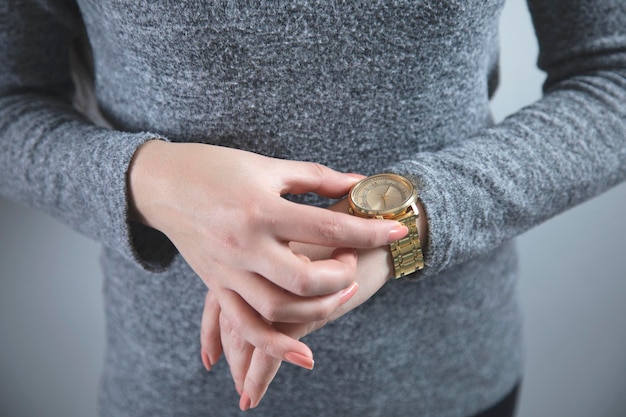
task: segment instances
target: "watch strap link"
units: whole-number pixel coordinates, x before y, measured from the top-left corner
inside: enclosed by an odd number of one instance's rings
[[[390,243],[390,247],[394,265],[394,270],[395,278],[398,279],[424,268],[424,259],[417,227],[417,215],[412,213],[408,216],[397,219],[408,228],[409,232],[406,237]]]

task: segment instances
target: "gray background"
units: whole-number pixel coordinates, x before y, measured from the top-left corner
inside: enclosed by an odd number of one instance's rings
[[[526,353],[525,379],[518,416],[616,417],[626,415],[626,337],[622,317],[626,316],[626,281],[622,266],[626,221],[621,217],[626,200],[626,185],[622,185],[598,198],[574,209],[523,235],[519,240],[522,274],[519,286],[525,311]],[[96,415],[96,391],[102,362],[104,338],[101,287],[97,244],[73,232],[45,215],[0,199],[0,415],[26,417],[88,417]],[[509,0],[502,20],[502,84],[493,106],[497,120],[539,97],[543,76],[535,67],[537,49],[524,0]]]

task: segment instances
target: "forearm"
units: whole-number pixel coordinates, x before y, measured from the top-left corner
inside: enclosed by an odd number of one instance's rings
[[[0,99],[0,174],[4,180],[0,183],[0,191],[3,195],[47,212],[76,230],[108,246],[124,250],[128,256],[133,257],[126,215],[126,172],[128,164],[136,148],[153,135],[116,132],[94,126],[73,111],[69,104],[57,99],[34,94],[6,95]]]
[[[24,1],[11,3],[3,2],[0,6],[0,14],[3,18],[0,27],[0,139],[0,194],[46,212],[79,232],[123,253],[129,259],[134,260],[146,268],[159,269],[165,265],[161,250],[167,241],[161,240],[164,245],[155,244],[152,239],[143,239],[132,231],[127,216],[127,194],[126,171],[136,149],[145,141],[159,135],[116,131],[98,127],[75,111],[71,103],[73,88],[69,63],[69,48],[71,39],[79,34],[82,25],[80,12],[73,2],[44,2]],[[142,258],[142,250],[150,254],[149,258]]]
[[[626,178],[626,109],[626,72],[613,71],[609,77],[599,74],[569,81],[540,101],[522,110],[495,127],[483,130],[459,145],[438,152],[417,154],[414,159],[394,165],[393,170],[419,179],[422,185],[421,197],[426,209],[430,231],[429,249],[426,254],[425,275],[432,275],[446,268],[483,254],[548,219],[606,190]]]
[[[539,65],[548,75],[543,97],[492,127],[487,126],[467,137],[460,137],[447,147],[414,154],[388,167],[394,172],[415,178],[422,186],[420,194],[428,215],[431,238],[424,275],[434,275],[444,269],[484,254],[540,223],[606,190],[626,178],[626,35],[626,2],[614,0],[558,0],[554,1],[528,0],[540,46]]]

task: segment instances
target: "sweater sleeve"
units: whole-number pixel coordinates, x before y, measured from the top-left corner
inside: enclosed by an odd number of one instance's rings
[[[393,166],[389,170],[413,177],[421,186],[421,198],[426,210],[430,233],[424,275],[433,275],[442,270],[480,255],[552,217],[607,190],[626,178],[626,3],[622,0],[528,0],[540,48],[539,65],[547,74],[543,97],[494,126],[480,131],[456,145],[437,152],[418,154]]]
[[[129,222],[128,215],[126,172],[133,154],[140,145],[149,139],[163,139],[158,135],[146,132],[134,133],[116,131],[96,126],[84,118],[72,107],[71,100],[73,89],[69,61],[70,44],[83,28],[79,10],[72,1],[5,1],[0,4],[0,133],[0,195],[45,211],[81,233],[123,253],[126,257],[151,270],[162,270],[173,258],[176,250],[165,236],[154,230]]]

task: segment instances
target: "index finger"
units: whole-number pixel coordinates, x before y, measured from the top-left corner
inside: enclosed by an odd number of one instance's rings
[[[287,160],[282,160],[280,168],[281,176],[281,182],[278,186],[281,195],[286,193],[301,194],[311,192],[325,197],[338,198],[346,194],[354,184],[364,177],[360,175],[340,172],[318,163]]]
[[[373,219],[365,219],[345,213],[339,213],[327,209],[290,202],[284,199],[280,204],[288,205],[288,207],[273,211],[280,214],[280,218],[273,219],[275,235],[282,240],[299,242],[331,247],[372,248],[383,246],[403,237],[408,233],[408,229],[401,223],[395,220]]]

